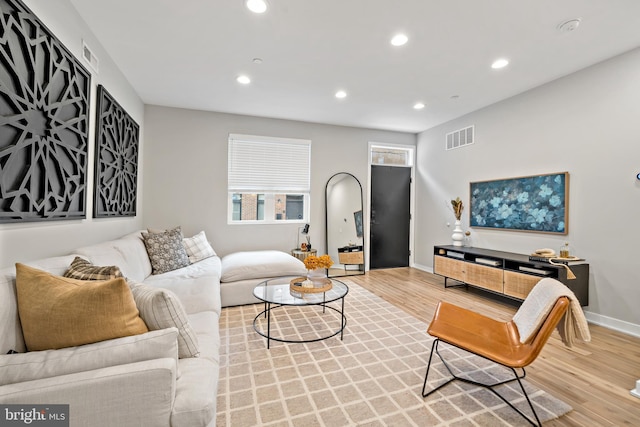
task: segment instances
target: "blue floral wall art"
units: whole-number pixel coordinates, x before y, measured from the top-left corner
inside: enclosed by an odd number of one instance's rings
[[[470,226],[473,227],[560,234],[568,234],[568,228],[569,172],[557,173],[470,183]]]

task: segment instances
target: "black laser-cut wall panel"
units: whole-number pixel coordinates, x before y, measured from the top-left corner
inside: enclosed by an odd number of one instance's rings
[[[139,126],[114,99],[101,84],[98,89],[96,136],[95,188],[94,205],[94,217],[119,217],[136,215],[139,130]]]
[[[86,187],[88,155],[89,102],[91,75],[31,11],[19,0],[0,0],[0,223],[86,218]]]

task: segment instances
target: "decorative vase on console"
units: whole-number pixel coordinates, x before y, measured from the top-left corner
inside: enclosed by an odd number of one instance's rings
[[[463,243],[463,246],[467,247],[471,247],[472,246],[471,237],[471,232],[468,230],[464,233],[465,235]]]
[[[454,224],[453,235],[452,233],[453,246],[463,246],[464,237],[464,233],[461,226],[461,216],[463,209],[463,201],[458,197],[450,202],[451,203],[456,220]]]
[[[456,220],[454,226],[452,237],[453,242],[453,246],[463,246],[464,237],[464,233],[461,226],[461,220]]]

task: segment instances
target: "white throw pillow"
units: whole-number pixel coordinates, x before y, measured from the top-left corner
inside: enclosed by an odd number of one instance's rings
[[[179,358],[197,357],[200,352],[197,337],[188,320],[187,315],[178,297],[172,292],[166,289],[158,288],[143,284],[128,282],[141,317],[150,330],[156,330],[174,327],[178,329],[178,354]]]
[[[37,351],[25,353],[20,353],[0,356],[0,386],[5,385],[92,370],[108,367],[162,358],[172,358],[177,360],[178,352],[177,340],[178,332],[176,328],[170,328],[91,344],[54,350]]]
[[[201,231],[192,237],[188,238],[183,238],[183,244],[191,264],[216,255],[216,253],[207,240],[205,232]]]

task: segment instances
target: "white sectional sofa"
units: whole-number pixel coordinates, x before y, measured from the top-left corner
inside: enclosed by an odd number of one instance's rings
[[[179,337],[183,330],[173,327],[151,331],[142,334],[60,349],[27,352],[21,326],[16,293],[16,268],[0,269],[0,404],[70,404],[71,426],[214,426],[215,422],[220,347],[219,320],[222,306],[256,303],[251,291],[256,283],[271,276],[305,274],[304,264],[290,255],[275,251],[262,251],[228,255],[222,260],[215,255],[182,268],[153,276],[150,262],[140,231],[115,240],[77,249],[72,254],[24,263],[57,276],[64,274],[75,257],[79,256],[98,266],[117,265],[128,281],[170,291],[179,299],[188,320],[188,325],[197,337],[199,352],[197,357],[178,358]],[[224,276],[228,279],[223,285],[225,301],[221,299],[220,278]],[[7,354],[11,349],[18,354]]]

